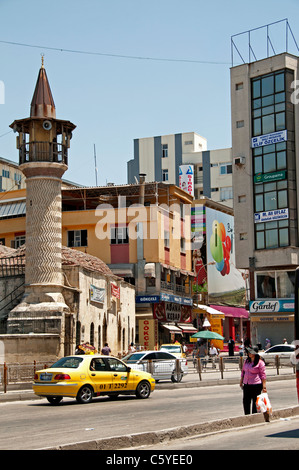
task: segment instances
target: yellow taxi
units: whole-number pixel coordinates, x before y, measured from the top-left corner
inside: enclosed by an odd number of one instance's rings
[[[155,388],[155,379],[148,373],[133,369],[117,358],[111,356],[95,355],[74,355],[64,357],[47,369],[37,371],[34,376],[33,391],[37,396],[44,397],[52,404],[58,404],[65,397],[69,397],[76,398],[79,403],[89,403],[93,397],[98,396],[107,395],[111,397],[116,397],[120,394],[135,394],[137,398],[144,399],[148,398]]]
[[[162,344],[160,348],[160,350],[166,351],[170,353],[179,358],[185,358],[186,356],[185,352],[184,354],[183,346],[179,343],[174,343],[172,344]]]

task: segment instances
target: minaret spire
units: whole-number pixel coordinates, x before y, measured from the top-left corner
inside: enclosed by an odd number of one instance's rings
[[[42,61],[37,80],[36,85],[31,104],[30,113],[31,118],[35,117],[48,119],[51,118],[56,118],[56,110],[54,101],[48,79],[44,65],[44,55],[42,55]]]

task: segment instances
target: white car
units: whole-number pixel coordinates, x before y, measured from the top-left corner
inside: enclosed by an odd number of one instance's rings
[[[278,356],[282,364],[286,364],[292,363],[295,349],[295,346],[292,344],[277,344],[279,345],[275,345],[264,351],[259,351],[259,355],[263,358],[266,364],[274,363],[275,361],[275,357]]]
[[[177,358],[172,354],[165,351],[138,351],[127,355],[122,359],[124,362],[134,368],[134,370],[140,370],[151,373],[156,381],[163,380],[171,380],[174,382],[180,382],[184,375],[188,374],[188,364],[186,358]]]

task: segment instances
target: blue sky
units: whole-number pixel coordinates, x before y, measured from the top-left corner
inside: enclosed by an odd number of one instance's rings
[[[287,18],[299,44],[299,2],[295,0],[233,0],[208,2],[200,0],[58,0],[45,1],[35,0],[0,0],[0,41],[26,44],[39,47],[19,46],[0,42],[0,80],[5,84],[5,103],[0,105],[0,156],[18,162],[18,155],[15,145],[15,136],[8,127],[14,120],[29,116],[31,101],[41,61],[41,54],[45,54],[45,66],[55,102],[57,118],[69,120],[76,124],[69,154],[69,168],[63,177],[87,186],[95,186],[94,149],[96,145],[99,186],[111,182],[124,185],[127,180],[127,161],[133,157],[133,139],[138,138],[193,131],[208,139],[208,149],[231,147],[230,103],[231,35]],[[270,36],[277,52],[283,52],[285,33],[282,24],[272,27]],[[259,32],[251,39],[259,59],[266,56],[266,32]],[[108,55],[75,53],[47,49],[47,47],[99,53]],[[248,52],[245,37],[237,40],[244,57]],[[289,52],[298,53],[290,40]],[[141,59],[118,57],[118,55],[136,57]],[[177,59],[173,60],[155,60],[151,59]]]

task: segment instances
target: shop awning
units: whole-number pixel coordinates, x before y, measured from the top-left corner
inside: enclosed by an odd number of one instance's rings
[[[155,267],[155,263],[146,263],[144,269],[144,276],[146,277],[155,278],[156,276]]]
[[[169,330],[170,333],[181,334],[182,334],[182,330],[181,329],[174,325],[164,324],[165,325],[161,325],[168,330]]]
[[[197,306],[192,310],[196,312],[197,309],[202,311],[201,313],[207,312],[208,314],[213,315],[220,315],[222,314],[224,319],[224,312],[222,309],[222,307],[219,307],[219,310],[213,307],[216,307],[214,306],[209,306],[201,304],[197,304]]]
[[[177,326],[181,329],[183,333],[188,333],[193,334],[197,332],[197,330],[193,325],[181,324],[177,324]]]
[[[237,307],[221,306],[211,305],[212,308],[219,311],[223,312],[225,315],[225,317],[229,317],[240,318],[248,319],[249,317],[249,310],[248,312],[245,308]]]

